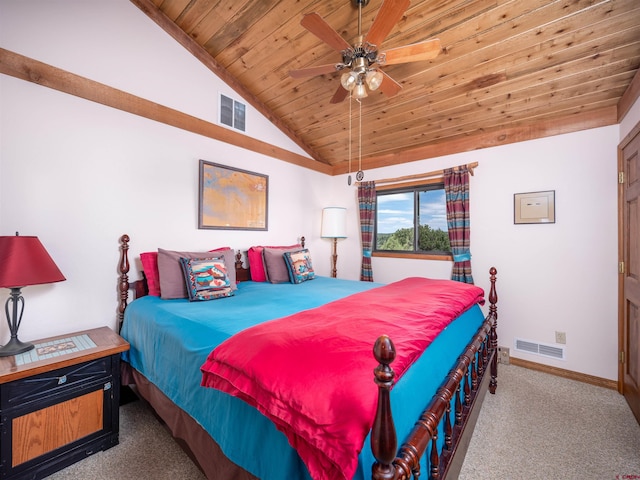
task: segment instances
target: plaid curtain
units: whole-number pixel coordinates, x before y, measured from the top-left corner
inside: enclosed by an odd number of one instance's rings
[[[451,279],[457,281],[473,284],[473,280],[471,268],[470,239],[469,198],[469,173],[467,167],[461,167],[456,170],[447,168],[444,172],[444,184],[446,196],[446,207],[449,238],[454,262]]]
[[[373,242],[373,235],[375,215],[376,196],[375,181],[360,182],[358,189],[359,210],[362,246],[362,263],[360,281],[366,281],[373,282],[373,276],[371,262],[371,257]]]

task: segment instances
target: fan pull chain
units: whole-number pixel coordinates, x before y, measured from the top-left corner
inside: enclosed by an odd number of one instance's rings
[[[349,166],[348,185],[350,186],[352,182],[351,173],[352,148],[352,95],[350,91],[349,98],[349,137],[348,154]]]
[[[356,175],[357,181],[362,181],[364,177],[364,173],[362,170],[361,162],[362,152],[362,103],[360,99],[356,99],[359,104],[359,162],[358,171]]]

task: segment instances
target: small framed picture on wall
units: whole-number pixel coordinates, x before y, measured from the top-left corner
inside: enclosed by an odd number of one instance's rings
[[[555,223],[555,190],[550,191],[545,191],[522,193],[514,194],[514,224],[536,224]]]

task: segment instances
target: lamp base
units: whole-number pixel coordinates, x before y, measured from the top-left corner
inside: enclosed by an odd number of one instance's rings
[[[331,277],[333,278],[337,278],[337,238],[333,237],[332,256],[332,266]]]
[[[0,357],[11,356],[26,352],[34,348],[34,346],[32,343],[24,342],[20,341],[17,337],[12,337],[8,343],[0,348]]]

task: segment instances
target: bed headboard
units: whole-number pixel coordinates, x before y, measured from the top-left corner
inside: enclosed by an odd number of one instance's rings
[[[128,301],[129,290],[134,290],[134,298],[142,297],[148,294],[148,287],[147,280],[143,271],[141,280],[129,282],[128,275],[130,268],[128,253],[130,238],[128,234],[124,234],[119,238],[120,248],[120,254],[118,266],[119,281],[118,286],[119,296],[118,311],[118,331],[120,331]],[[244,267],[242,259],[242,253],[239,249],[236,254],[235,268],[236,274],[236,282],[251,281],[250,269]],[[305,243],[305,237],[300,237],[300,244],[304,249]]]
[[[119,283],[118,289],[119,293],[118,316],[118,331],[120,331],[128,301],[129,290],[134,290],[134,298],[139,298],[148,294],[148,286],[146,277],[143,270],[141,279],[130,282],[128,278],[128,273],[130,269],[128,254],[130,238],[127,234],[123,234],[119,239],[120,245],[120,256],[118,265]],[[249,281],[251,278],[249,268],[245,268],[242,261],[242,253],[238,250],[236,254],[235,268],[236,272],[236,282]]]

